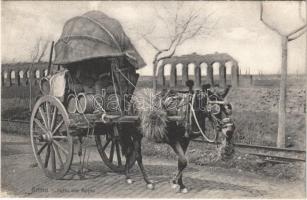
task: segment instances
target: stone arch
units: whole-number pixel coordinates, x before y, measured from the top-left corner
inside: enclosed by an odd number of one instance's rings
[[[181,63],[177,63],[173,65],[177,66],[176,67],[177,73],[178,76],[182,76],[182,74],[183,64]]]
[[[171,71],[171,67],[172,65],[168,63],[169,64],[166,64],[163,66],[164,70],[164,76],[170,76]]]
[[[169,63],[165,63],[159,67],[158,70],[158,75],[159,79],[158,77],[160,83],[161,83],[163,87],[166,87],[166,81],[169,82],[170,82],[171,70],[172,66],[173,65]],[[165,78],[168,77],[170,78]]]
[[[3,70],[2,73],[2,82],[3,86],[7,86],[8,84],[8,79],[9,81],[8,76],[8,72],[5,70]]]
[[[36,69],[35,72],[35,78],[38,79],[41,77],[41,71],[38,69]]]
[[[19,81],[19,85],[26,85],[26,78],[27,80],[26,75],[24,70],[20,70],[18,73]]]
[[[22,78],[20,79],[24,78],[24,71],[22,70],[21,69],[18,73],[20,78]]]
[[[208,64],[205,62],[201,62],[199,66],[200,67],[201,75],[201,82],[208,82]]]
[[[195,88],[199,89],[201,84],[201,69],[199,64],[196,64],[194,68],[194,76]]]
[[[37,68],[34,72],[34,84],[37,85],[39,81],[39,79],[40,79],[42,75],[40,70],[38,69]]]
[[[231,81],[231,71],[232,71],[231,69],[234,63],[233,60],[229,60],[225,62],[225,66],[226,70],[225,68],[226,72],[226,84],[229,83],[227,84],[231,84],[230,79]]]
[[[43,76],[47,76],[48,74],[48,69],[44,69],[43,72]]]
[[[200,86],[201,82],[201,71],[198,63],[194,62],[189,62],[188,64],[187,62],[187,67],[185,69],[186,71],[185,72],[187,75],[187,80],[191,79],[194,80],[194,86],[198,88]],[[192,77],[194,78],[191,78]]]
[[[207,76],[207,69],[208,71],[207,67],[208,69],[208,64],[205,62],[201,62],[199,66],[200,66],[201,70],[201,75],[203,76]]]
[[[226,70],[226,74],[230,75],[231,73],[231,68],[233,64],[234,66],[234,62],[231,60],[227,61],[225,63]]]
[[[215,78],[218,77],[218,82],[220,86],[221,84],[221,82],[223,78],[221,80],[222,75],[224,71],[223,68],[224,70],[223,62],[219,61],[220,60],[216,60],[212,62],[213,74],[214,84],[211,85],[217,84],[216,83]]]
[[[194,72],[196,65],[194,62],[190,62],[189,64],[188,62],[188,74],[189,78],[194,75]]]
[[[10,73],[10,77],[11,85],[13,85],[17,84],[16,71],[15,70],[11,70]]]
[[[183,69],[183,64],[181,63],[177,63],[175,64],[176,68],[177,81],[177,85],[179,82],[179,78],[182,83],[182,79],[183,75],[182,77],[183,73],[182,75]]]
[[[26,78],[28,78],[29,79],[31,75],[30,70],[27,70],[26,73]]]
[[[25,72],[25,75],[26,85],[30,83],[30,79],[33,78],[31,76],[31,72],[32,71],[28,70]]]
[[[212,61],[213,73],[214,75],[218,75],[219,74],[219,70],[221,65],[221,62],[219,61],[214,61],[213,63]]]
[[[4,76],[3,74],[5,80],[6,79],[8,78],[8,73],[5,69],[3,72]]]
[[[16,78],[16,74],[15,70],[11,70],[10,73],[11,79],[15,79]]]

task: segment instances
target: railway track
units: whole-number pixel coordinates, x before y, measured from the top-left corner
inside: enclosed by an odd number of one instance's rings
[[[15,120],[5,119],[1,119],[1,122],[8,122],[17,123],[28,124],[31,122],[24,120]]]
[[[235,143],[234,145],[239,152],[246,153],[252,155],[258,156],[264,160],[269,161],[276,163],[291,162],[305,162],[306,160],[306,151],[302,150],[284,148],[280,148],[269,146],[253,145],[249,144]],[[215,142],[210,142],[198,139],[195,139],[194,142],[198,142],[211,144],[213,145],[220,144]]]
[[[303,150],[284,148],[280,148],[269,146],[253,145],[249,144],[235,143],[235,146],[238,151],[244,153],[257,156],[261,158],[266,161],[277,163],[299,162],[305,162],[306,160],[306,152],[307,151]],[[9,123],[10,127],[14,127],[13,124],[21,124],[25,125],[29,124],[29,121],[23,120],[19,120],[1,119],[1,122]],[[213,142],[209,142],[204,140],[198,139],[192,140],[195,142],[205,143],[215,145],[220,143]]]

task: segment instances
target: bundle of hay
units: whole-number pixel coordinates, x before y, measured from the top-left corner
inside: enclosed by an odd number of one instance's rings
[[[144,137],[155,142],[161,143],[162,142],[167,142],[168,140],[166,126],[167,128],[167,112],[163,107],[163,103],[162,96],[155,94],[153,89],[146,88],[139,91],[135,94],[132,100],[136,109],[141,122],[140,127],[142,133]]]

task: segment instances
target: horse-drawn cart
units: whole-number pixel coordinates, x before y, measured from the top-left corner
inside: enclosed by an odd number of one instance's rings
[[[68,20],[64,26],[62,35],[55,45],[55,58],[51,68],[49,67],[49,75],[41,79],[40,86],[42,95],[37,101],[33,109],[30,122],[30,132],[32,145],[36,161],[47,177],[58,179],[63,178],[71,168],[74,155],[84,156],[82,148],[90,137],[94,137],[99,154],[106,165],[116,172],[126,171],[134,165],[139,147],[133,148],[129,155],[129,162],[126,162],[127,157],[121,156],[125,153],[122,136],[128,134],[127,123],[135,131],[142,121],[136,113],[134,105],[131,100],[139,76],[135,71],[145,65],[143,60],[124,32],[119,22],[98,11],[92,11],[82,15]],[[225,113],[228,120],[227,106],[220,98],[210,99],[205,87],[205,94],[192,90],[192,85],[187,84],[190,91],[181,91],[184,97],[178,101],[179,91],[173,96],[169,92],[163,98],[163,109],[166,109],[167,105],[177,105],[167,114],[166,121],[183,122],[186,133],[191,132],[197,137],[202,135],[208,140],[216,141],[217,137],[217,127],[222,126],[233,125],[226,121],[224,122],[220,116],[221,111]],[[206,127],[211,127],[210,131],[205,131],[203,125],[205,121],[203,114],[209,116]],[[203,110],[194,111],[194,109],[207,109],[211,108],[208,112]],[[51,51],[49,66],[51,65],[53,49]],[[200,103],[200,107],[196,108],[197,99]],[[180,115],[179,107],[184,108]],[[208,137],[209,132],[213,133],[212,137]]]
[[[131,114],[131,109],[126,109],[130,99],[129,95],[133,94],[138,77],[136,69],[143,67],[145,63],[131,43],[118,21],[107,16],[100,12],[93,11],[68,20],[64,26],[62,35],[55,45],[55,59],[47,77],[43,78],[40,83],[42,95],[37,101],[33,109],[30,124],[30,130],[32,145],[35,157],[39,166],[49,178],[61,179],[69,170],[74,156],[75,146],[83,141],[85,137],[91,135],[95,137],[96,145],[102,159],[108,167],[117,172],[124,170],[125,161],[122,156],[119,133],[122,123],[134,123],[139,119]],[[57,68],[56,72],[49,73]],[[131,167],[135,162],[131,162]]]

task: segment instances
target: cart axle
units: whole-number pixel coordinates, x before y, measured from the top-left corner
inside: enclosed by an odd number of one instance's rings
[[[51,131],[50,133],[47,133],[40,135],[38,139],[40,140],[38,141],[45,142],[50,142],[48,143],[52,142],[53,138],[52,137]]]

